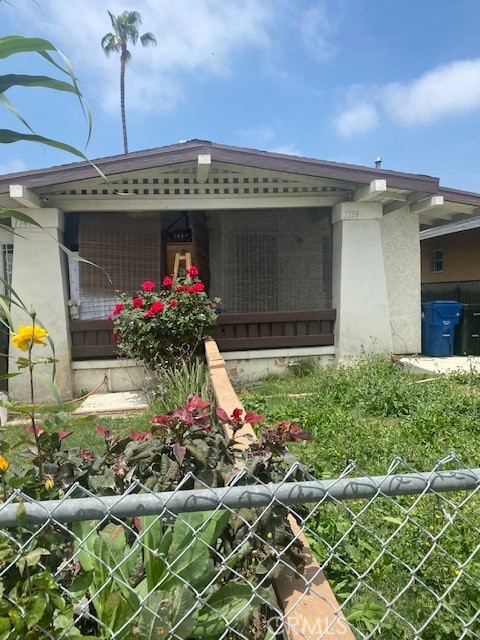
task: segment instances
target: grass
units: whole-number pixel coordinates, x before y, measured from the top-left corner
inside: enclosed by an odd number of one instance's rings
[[[480,607],[480,552],[477,548],[480,531],[480,496],[461,492],[442,496],[408,497],[322,505],[309,520],[311,545],[340,601],[344,603],[346,616],[362,633],[388,640],[402,640],[419,637],[423,640],[455,640],[460,637],[480,637],[480,623],[474,619]],[[319,478],[338,477],[351,459],[355,462],[351,475],[386,474],[394,458],[401,458],[396,472],[411,470],[429,471],[452,451],[457,457],[445,467],[479,467],[480,377],[472,373],[436,377],[432,381],[419,384],[419,378],[388,359],[362,359],[357,365],[337,369],[319,369],[302,377],[270,378],[243,399],[246,407],[264,414],[269,422],[276,420],[295,420],[313,435],[313,441],[297,443],[292,449],[297,456]],[[291,393],[311,393],[308,397],[288,398]],[[416,636],[411,627],[423,630]],[[443,604],[435,614],[439,598]],[[461,621],[473,620],[467,627]]]
[[[268,421],[281,420],[295,420],[314,436],[313,442],[301,442],[292,449],[302,461],[314,468],[317,476],[334,477],[342,472],[348,459],[353,459],[368,474],[383,474],[395,457],[401,457],[405,462],[418,470],[429,471],[438,459],[444,458],[452,450],[468,466],[478,465],[480,422],[480,377],[473,374],[438,376],[433,381],[418,384],[418,376],[400,368],[398,364],[382,359],[363,359],[355,366],[320,369],[303,378],[269,378],[258,388],[244,396],[243,400],[248,408],[264,414]],[[310,396],[291,398],[286,394],[310,393]]]

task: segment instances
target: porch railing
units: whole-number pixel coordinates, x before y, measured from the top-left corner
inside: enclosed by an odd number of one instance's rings
[[[279,312],[239,314],[220,314],[219,321],[214,337],[221,351],[301,347],[308,346],[334,345],[334,326],[336,315],[336,310],[318,310],[316,311]]]
[[[334,344],[334,325],[336,317],[336,310],[313,310],[315,311],[275,312],[240,314],[221,314],[214,336],[221,351],[230,351],[313,346],[326,346]],[[112,333],[112,324],[107,320],[70,320],[70,327],[72,342],[72,356],[74,360],[83,359],[108,358],[115,357],[116,348]]]
[[[116,346],[113,337],[112,323],[107,320],[70,320],[70,328],[72,344],[72,360],[103,358],[112,358],[116,356]]]

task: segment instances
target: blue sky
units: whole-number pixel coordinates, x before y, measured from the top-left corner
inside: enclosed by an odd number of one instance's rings
[[[134,47],[126,79],[127,124],[131,152],[194,138],[362,165],[373,165],[376,156],[382,155],[384,168],[440,176],[442,185],[480,192],[480,2],[474,0],[269,0],[136,0],[131,4],[116,0],[12,0],[0,3],[2,33],[47,37],[70,58],[94,115],[93,135],[85,153],[91,158],[123,153],[119,101],[119,56],[105,58],[99,39],[112,28],[106,11],[138,10],[143,16],[143,31],[152,31],[158,40],[157,48]],[[87,126],[74,98],[42,90],[16,90],[7,94],[37,132],[84,148]],[[43,146],[21,143],[0,147],[0,173],[72,162],[73,156]],[[25,71],[41,74],[51,71],[39,56],[29,55],[1,60],[0,73]],[[1,128],[22,128],[5,110],[1,110]]]

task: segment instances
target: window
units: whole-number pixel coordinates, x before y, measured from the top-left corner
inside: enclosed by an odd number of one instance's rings
[[[443,272],[443,249],[435,249],[433,250],[432,259],[432,271],[435,272]]]
[[[5,282],[3,284],[4,291],[6,295],[10,295],[8,288],[12,282],[12,273],[13,251],[13,244],[2,244],[2,256],[3,278]]]

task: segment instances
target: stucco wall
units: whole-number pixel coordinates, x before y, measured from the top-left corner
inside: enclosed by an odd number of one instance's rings
[[[421,275],[423,283],[448,282],[460,280],[475,280],[480,279],[480,228],[479,228],[433,238],[429,238],[421,242]],[[443,249],[443,272],[432,272],[432,257],[434,249]]]
[[[418,353],[421,349],[421,295],[419,226],[418,215],[412,214],[405,209],[401,209],[382,217],[381,222],[381,231],[387,289],[392,334],[393,350],[396,354],[410,353]]]
[[[382,204],[377,202],[345,202],[335,206],[333,210],[333,246],[334,250],[333,271],[333,306],[337,311],[335,334],[336,360],[341,361],[352,356],[359,356],[363,353],[388,353],[392,351],[392,343],[389,308],[380,223],[382,216]]]

